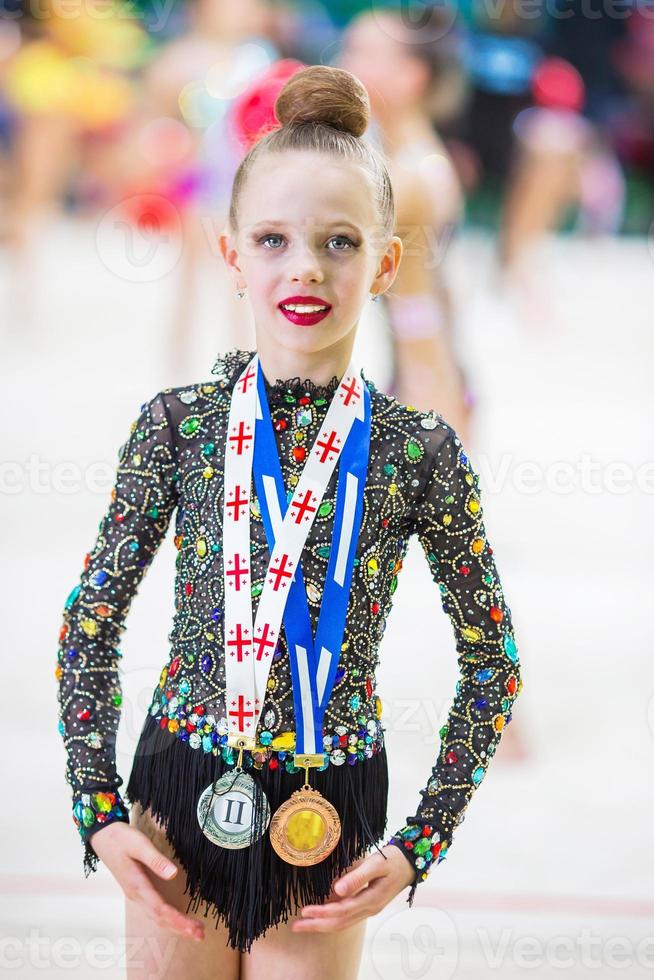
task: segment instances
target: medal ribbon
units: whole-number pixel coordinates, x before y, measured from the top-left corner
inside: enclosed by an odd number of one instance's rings
[[[322,721],[335,681],[344,630],[356,549],[363,512],[363,497],[369,457],[370,425],[370,394],[362,382],[364,416],[355,418],[340,456],[337,495],[329,559],[314,642],[302,568],[298,565],[284,612],[284,623],[291,664],[296,725],[296,754],[322,754]],[[262,375],[260,371],[257,383],[263,419],[257,419],[254,458],[254,472],[264,526],[271,551],[280,533],[287,506],[287,497]],[[322,429],[329,431],[328,414]]]
[[[232,393],[226,439],[223,516],[226,701],[229,735],[234,738],[245,736],[253,748],[269,674],[283,616],[305,542],[335,466],[346,444],[355,419],[364,421],[367,389],[351,363],[334,395],[323,424],[315,440],[285,513],[281,512],[279,497],[274,507],[275,492],[268,492],[263,495],[268,502],[273,501],[272,522],[278,527],[253,626],[251,586],[250,496],[255,450],[255,420],[263,420],[263,404],[268,408],[266,398],[257,397],[260,364],[256,353],[237,380]],[[318,677],[307,654],[309,705],[319,710]],[[320,656],[323,667],[320,684],[323,695],[336,670],[331,660]],[[261,479],[274,491],[276,487],[274,474],[263,472]],[[341,557],[339,575],[344,579]],[[313,727],[315,731],[315,713],[311,711]],[[313,694],[310,678],[314,676]],[[310,641],[306,651],[313,650]]]

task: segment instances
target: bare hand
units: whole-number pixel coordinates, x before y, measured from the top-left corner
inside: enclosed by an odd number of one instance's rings
[[[165,901],[152,882],[145,869],[165,880],[171,880],[178,872],[177,866],[158,850],[149,838],[141,831],[122,821],[114,821],[92,835],[91,842],[96,854],[109,869],[121,887],[127,899],[141,903],[149,917],[161,927],[169,929],[179,935],[200,940],[204,939],[204,927],[200,922],[184,914]]]
[[[376,852],[352,870],[334,881],[331,894],[325,904],[304,906],[301,911],[301,917],[293,922],[292,930],[296,932],[339,932],[370,916],[377,914],[404,888],[414,883],[416,873],[409,862],[393,844],[381,849],[387,860]]]

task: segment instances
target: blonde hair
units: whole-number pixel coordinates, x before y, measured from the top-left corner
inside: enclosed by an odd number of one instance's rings
[[[229,222],[233,230],[238,229],[238,207],[243,188],[256,161],[267,153],[282,153],[290,150],[311,151],[359,163],[370,178],[375,197],[375,207],[383,235],[389,238],[394,234],[395,212],[392,186],[386,163],[381,153],[361,138],[367,128],[370,117],[370,102],[364,85],[350,71],[330,66],[314,65],[298,71],[286,83],[275,101],[275,115],[281,125],[270,129],[261,136],[241,162],[234,177],[229,210]]]

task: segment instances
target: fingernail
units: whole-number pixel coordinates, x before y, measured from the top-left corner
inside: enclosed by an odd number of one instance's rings
[[[170,877],[171,876],[176,872],[176,866],[170,864],[165,866],[164,871],[165,875]]]

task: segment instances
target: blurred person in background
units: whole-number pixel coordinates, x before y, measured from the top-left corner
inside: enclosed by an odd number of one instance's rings
[[[29,297],[33,288],[33,251],[42,223],[60,214],[67,195],[71,193],[75,179],[78,194],[83,194],[84,180],[95,169],[106,177],[114,172],[112,149],[118,144],[138,94],[132,74],[147,58],[152,45],[139,22],[121,6],[99,0],[70,1],[64,15],[55,0],[43,0],[37,17],[32,17],[26,4],[20,12],[20,41],[1,64],[3,96],[12,118],[10,157],[11,182],[4,233],[14,264],[15,313],[25,322],[29,319]]]
[[[135,148],[139,166],[124,189],[124,196],[134,201],[134,217],[137,222],[141,211],[149,209],[152,195],[158,195],[174,207],[183,238],[177,294],[169,325],[171,359],[177,370],[189,369],[190,340],[196,326],[194,319],[205,258],[217,259],[217,239],[227,216],[232,179],[244,152],[229,124],[231,106],[251,80],[272,64],[279,55],[274,39],[276,29],[275,12],[268,0],[245,0],[237,5],[225,0],[191,0],[186,9],[188,29],[161,46],[143,74],[143,121]],[[221,290],[220,305],[226,307],[226,342],[246,344],[253,336],[253,326],[238,302],[234,303],[222,262],[212,264],[211,279]]]
[[[610,51],[610,60],[616,80],[615,88],[606,100],[605,117],[615,151],[628,177],[628,195],[624,224],[628,230],[642,234],[650,234],[654,208],[654,21],[641,10],[635,9],[626,23],[623,34],[615,40]]]
[[[471,85],[471,98],[456,134],[461,138],[450,144],[467,190],[473,196],[472,217],[499,229],[497,256],[500,279],[519,302],[527,320],[548,323],[549,283],[540,262],[535,262],[532,247],[538,245],[546,233],[572,226],[583,232],[614,233],[619,229],[624,207],[624,178],[606,131],[607,109],[616,88],[607,62],[613,41],[624,29],[624,23],[599,12],[592,18],[586,17],[581,2],[555,1],[555,10],[536,10],[509,3],[491,11],[475,2],[465,11],[468,27],[464,52]]]
[[[580,3],[565,2],[564,18],[551,16],[542,33],[542,56],[535,61],[530,78],[531,105],[518,113],[512,123],[514,139],[500,229],[499,260],[508,283],[526,292],[532,318],[545,308],[546,287],[533,262],[532,245],[538,245],[544,234],[566,227],[589,234],[615,234],[621,227],[625,202],[625,179],[609,133],[612,105],[618,90],[615,75],[610,68],[610,54],[617,39],[623,34],[624,23],[604,14],[588,20]]]
[[[4,61],[2,75],[4,98],[16,121],[12,137],[16,188],[12,198],[9,241],[18,244],[27,241],[32,224],[42,214],[57,212],[75,176],[79,181],[85,170],[105,165],[112,146],[117,143],[138,95],[133,73],[149,58],[153,46],[139,21],[118,6],[99,0],[86,0],[64,18],[54,0],[45,0],[38,18],[30,17],[26,8],[20,21],[21,41]]]
[[[377,7],[354,18],[345,31],[339,65],[353,72],[367,86],[382,148],[387,156],[395,197],[398,235],[405,235],[403,259],[392,287],[386,294],[396,354],[397,375],[394,391],[399,400],[418,405],[432,402],[443,415],[456,417],[458,426],[472,442],[475,399],[457,352],[454,310],[442,265],[442,253],[463,216],[464,203],[462,187],[446,142],[438,135],[438,123],[447,129],[465,107],[468,96],[466,77],[459,58],[459,34],[452,28],[455,12],[433,8],[419,20],[419,26],[408,27],[398,13]],[[518,723],[508,732],[505,759],[521,760],[529,754],[523,731]],[[434,263],[434,242],[439,253]]]
[[[408,26],[397,12],[379,7],[359,14],[347,25],[338,64],[357,75],[369,90],[378,141],[387,157],[395,196],[398,234],[403,237],[404,257],[393,287],[386,295],[394,349],[395,374],[393,390],[399,400],[420,407],[433,405],[469,439],[473,399],[456,347],[452,304],[442,263],[451,235],[462,216],[463,198],[456,171],[435,125],[458,111],[465,90],[449,16],[434,8],[414,27]]]
[[[11,144],[16,122],[15,114],[7,100],[5,93],[5,79],[9,62],[20,46],[21,42],[21,34],[18,24],[11,20],[0,20],[0,246],[6,238],[8,233],[8,220],[9,198],[13,176],[11,165]]]

